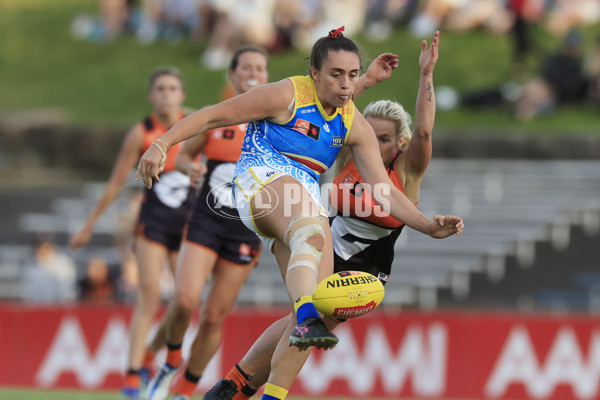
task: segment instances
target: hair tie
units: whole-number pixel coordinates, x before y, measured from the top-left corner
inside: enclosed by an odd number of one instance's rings
[[[344,26],[341,27],[337,29],[329,31],[329,35],[331,39],[335,39],[339,37],[343,37],[343,36],[342,32],[346,29],[345,28]]]

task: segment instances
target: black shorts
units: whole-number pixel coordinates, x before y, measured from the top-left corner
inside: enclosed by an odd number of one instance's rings
[[[160,244],[164,246],[170,251],[177,251],[179,250],[187,217],[194,199],[192,191],[188,194],[188,198],[177,208],[173,208],[166,205],[161,202],[153,191],[147,189],[144,201],[141,207],[139,219],[136,228],[136,236],[141,236],[149,240]]]
[[[154,224],[139,221],[136,227],[136,236],[140,236],[150,241],[155,242],[167,248],[169,252],[179,251],[182,238],[182,232],[175,234],[167,232]]]
[[[185,240],[202,246],[210,249],[216,252],[220,258],[236,264],[246,265],[252,263],[256,258],[260,252],[261,244],[260,240],[256,234],[248,229],[239,219],[230,219],[213,213],[210,209],[204,210],[195,209],[189,221],[185,236]]]
[[[391,269],[394,258],[394,246],[396,241],[399,236],[402,229],[399,229],[391,234],[374,242],[361,252],[355,254],[347,260],[344,259],[334,252],[334,273],[351,270],[367,272],[378,278],[385,285],[391,274]]]

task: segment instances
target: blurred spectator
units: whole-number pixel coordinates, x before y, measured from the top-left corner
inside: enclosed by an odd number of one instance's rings
[[[309,51],[315,41],[325,33],[340,26],[345,26],[344,35],[351,36],[363,30],[365,20],[367,0],[307,0],[303,1],[281,0],[214,0],[212,4],[216,13],[215,23],[209,42],[201,59],[202,64],[209,69],[222,69],[228,65],[233,50],[242,45],[253,45],[265,48],[270,52],[281,51],[293,46],[305,52]]]
[[[514,16],[505,6],[505,0],[426,0],[422,9],[410,23],[410,30],[416,37],[428,36],[440,28],[456,32],[463,32],[471,29],[480,28],[495,34],[506,34],[514,24]]]
[[[115,294],[114,285],[110,276],[110,269],[106,259],[101,256],[96,255],[89,259],[86,269],[86,275],[81,283],[81,300],[87,302],[92,302],[98,304],[109,304],[113,303],[115,299],[114,294]]]
[[[186,36],[191,36],[197,39],[202,39],[206,34],[206,28],[210,21],[212,7],[208,5],[208,0],[142,0],[141,16],[136,31],[136,35],[139,41],[144,44],[153,42],[157,39],[164,39],[175,45]]]
[[[407,23],[413,17],[417,10],[419,2],[418,0],[367,0],[366,4],[365,27],[365,34],[368,39],[372,41],[383,41],[389,38],[394,26]]]
[[[77,15],[74,19],[71,25],[71,34],[78,39],[83,39],[96,42],[99,41],[110,41],[120,36],[126,28],[130,19],[134,0],[99,0],[99,16],[95,17],[84,13]]]
[[[223,69],[228,65],[234,50],[239,47],[246,44],[269,48],[275,41],[276,33],[273,16],[277,0],[210,0],[215,12],[215,24],[208,43],[201,60],[202,64],[209,69]]]
[[[588,94],[590,101],[597,106],[600,106],[600,34],[595,38],[595,42],[591,49],[587,52],[584,58],[584,74],[589,83]]]
[[[557,36],[564,36],[574,28],[595,23],[600,19],[600,1],[596,0],[554,0],[553,6],[549,9],[545,25],[546,29],[553,34]]]
[[[310,15],[312,20],[309,26],[301,27],[304,29],[297,29],[294,33],[294,45],[304,52],[309,53],[313,45],[318,39],[331,30],[343,26],[345,26],[344,35],[350,37],[363,31],[366,13],[366,0],[322,0],[309,2],[314,9],[307,9],[305,4],[305,14]]]
[[[557,105],[572,102],[582,101],[586,95],[587,82],[583,73],[582,62],[582,53],[581,49],[582,37],[578,31],[572,31],[565,38],[558,51],[550,55],[543,64],[539,75],[535,77],[525,85],[522,97],[518,100],[516,113],[517,117],[523,120],[527,120],[537,115],[546,114],[555,109]]]
[[[22,276],[23,300],[30,302],[42,302],[46,303],[55,302],[67,302],[76,299],[76,267],[74,261],[67,255],[58,251],[50,235],[38,234],[36,238],[35,263],[31,266],[26,268]]]
[[[516,63],[524,63],[526,57],[532,49],[531,36],[530,28],[532,23],[536,23],[541,21],[544,15],[544,0],[508,0],[509,9],[514,13],[514,22],[511,31],[513,36],[514,48],[514,57],[513,61]]]

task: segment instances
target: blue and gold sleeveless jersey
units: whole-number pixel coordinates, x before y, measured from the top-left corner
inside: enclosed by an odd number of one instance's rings
[[[355,107],[352,101],[342,108],[338,108],[332,116],[327,115],[318,99],[313,81],[310,76],[296,76],[289,78],[294,85],[295,93],[294,109],[290,119],[282,125],[269,120],[261,120],[249,124],[247,129],[242,148],[242,154],[236,166],[235,176],[253,166],[259,166],[292,165],[305,171],[318,180],[318,175],[326,171],[333,163],[339,151],[346,140],[353,121]]]

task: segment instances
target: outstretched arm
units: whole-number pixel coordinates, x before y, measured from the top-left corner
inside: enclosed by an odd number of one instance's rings
[[[421,41],[421,51],[419,59],[419,64],[421,68],[418,94],[416,104],[414,131],[409,147],[406,153],[407,161],[406,168],[407,174],[419,180],[423,177],[430,162],[432,151],[432,133],[434,125],[436,109],[433,82],[433,73],[438,57],[439,32],[435,32],[431,45],[428,49],[426,40]]]
[[[360,95],[373,86],[390,78],[393,70],[397,68],[399,63],[397,55],[390,53],[385,53],[378,56],[370,65],[366,73],[360,76],[355,86],[355,90],[353,96],[353,100],[356,100]]]
[[[166,161],[166,151],[172,145],[214,128],[240,124],[267,118],[283,121],[290,117],[291,111],[287,108],[294,96],[294,89],[292,83],[288,78],[278,82],[259,86],[245,93],[224,101],[215,105],[204,108],[189,115],[175,125],[166,133],[154,142],[152,146],[146,151],[140,160],[137,172],[137,180],[141,177],[145,185],[150,188],[153,181],[159,181],[159,174],[162,166]]]
[[[455,234],[460,234],[464,226],[462,219],[455,216],[445,216],[437,215],[430,219],[423,215],[404,194],[393,185],[386,172],[382,161],[376,137],[371,127],[361,114],[356,112],[350,134],[347,143],[351,149],[353,157],[360,175],[368,186],[375,201],[388,213],[412,228],[435,238],[443,238]]]
[[[95,225],[97,221],[104,212],[114,201],[119,195],[133,167],[139,156],[142,147],[143,133],[141,126],[137,123],[128,133],[123,142],[121,148],[110,177],[103,194],[81,230],[73,234],[70,239],[69,245],[72,250],[77,249],[87,244],[90,239]]]

